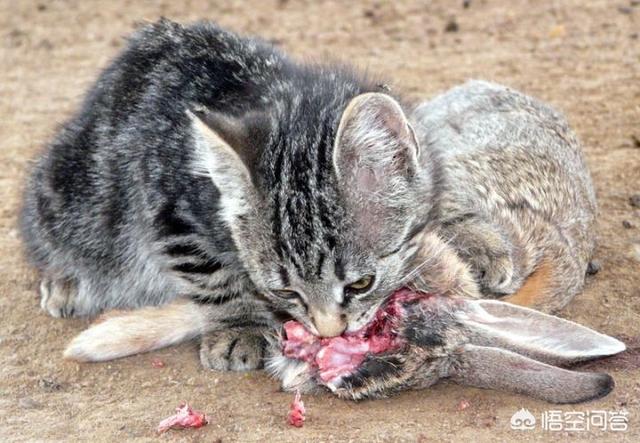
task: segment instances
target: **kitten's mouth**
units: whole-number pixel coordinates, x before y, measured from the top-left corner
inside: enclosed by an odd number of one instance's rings
[[[282,352],[286,357],[307,362],[310,364],[319,382],[333,389],[341,379],[355,372],[367,356],[380,354],[402,348],[406,343],[403,337],[399,336],[397,329],[398,321],[404,314],[403,304],[429,297],[429,294],[414,292],[406,288],[402,288],[394,293],[385,304],[376,311],[371,321],[356,331],[344,333],[340,336],[328,338],[317,337],[310,332],[300,323],[294,320],[285,323],[282,340]]]

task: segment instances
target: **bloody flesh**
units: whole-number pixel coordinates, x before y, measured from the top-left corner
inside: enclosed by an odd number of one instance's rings
[[[413,301],[428,298],[429,294],[414,292],[408,289],[400,289],[394,293],[385,305],[377,311],[374,317],[369,323],[359,330],[330,338],[321,338],[312,334],[300,323],[296,321],[289,321],[284,324],[285,335],[282,344],[283,353],[286,357],[308,362],[316,372],[321,382],[330,385],[341,378],[354,372],[362,363],[368,355],[379,354],[398,349],[405,345],[405,339],[398,335],[397,327],[398,321],[404,314],[403,304]]]
[[[300,392],[296,392],[294,399],[291,404],[289,412],[287,418],[288,424],[297,427],[302,427],[305,420],[305,415],[306,411],[305,408],[304,403],[301,399]]]
[[[176,410],[177,413],[165,419],[160,422],[157,431],[160,433],[166,432],[170,429],[180,429],[189,427],[198,428],[206,425],[208,421],[204,413],[193,410],[187,403],[182,403]]]

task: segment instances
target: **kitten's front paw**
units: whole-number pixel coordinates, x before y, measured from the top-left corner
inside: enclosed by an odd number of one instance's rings
[[[266,340],[262,330],[258,328],[243,328],[223,331],[212,332],[203,336],[200,349],[200,360],[202,365],[207,369],[217,370],[245,371],[262,368],[265,354],[266,344]]]
[[[75,300],[77,292],[77,288],[75,282],[69,279],[54,279],[44,276],[40,284],[41,308],[47,312],[52,316],[58,318],[71,317],[75,315]]]

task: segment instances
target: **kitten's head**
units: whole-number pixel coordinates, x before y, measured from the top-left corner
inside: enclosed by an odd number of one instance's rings
[[[430,207],[432,187],[429,161],[421,154],[415,134],[398,102],[387,94],[369,92],[323,106],[319,111],[303,101],[296,106],[276,107],[272,113],[255,113],[234,119],[204,110],[190,114],[194,130],[200,168],[206,170],[221,192],[220,213],[231,232],[242,260],[256,286],[278,309],[286,311],[320,336],[333,336],[358,329],[368,322],[389,294],[408,281],[417,247],[411,240],[421,230]]]

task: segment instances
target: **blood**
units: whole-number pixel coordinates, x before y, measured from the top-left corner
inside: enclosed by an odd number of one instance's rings
[[[305,420],[305,416],[306,410],[303,402],[301,398],[300,392],[296,392],[294,399],[291,404],[287,419],[288,424],[297,427],[302,427]]]
[[[468,400],[464,399],[460,400],[456,408],[458,412],[459,411],[463,411],[470,407],[470,403]]]
[[[179,429],[191,427],[195,428],[199,428],[207,424],[208,422],[205,414],[201,412],[193,410],[188,404],[182,403],[176,410],[177,413],[161,421],[158,427],[158,433],[163,433],[170,429]]]
[[[283,354],[287,357],[308,362],[316,372],[321,381],[326,384],[330,384],[341,378],[354,372],[362,363],[368,355],[384,353],[402,348],[406,343],[405,339],[399,335],[397,329],[398,321],[404,314],[404,304],[429,298],[430,294],[418,293],[405,288],[395,292],[383,307],[378,310],[372,320],[360,330],[329,338],[316,337],[297,321],[289,321],[284,324],[284,337],[282,343]]]

